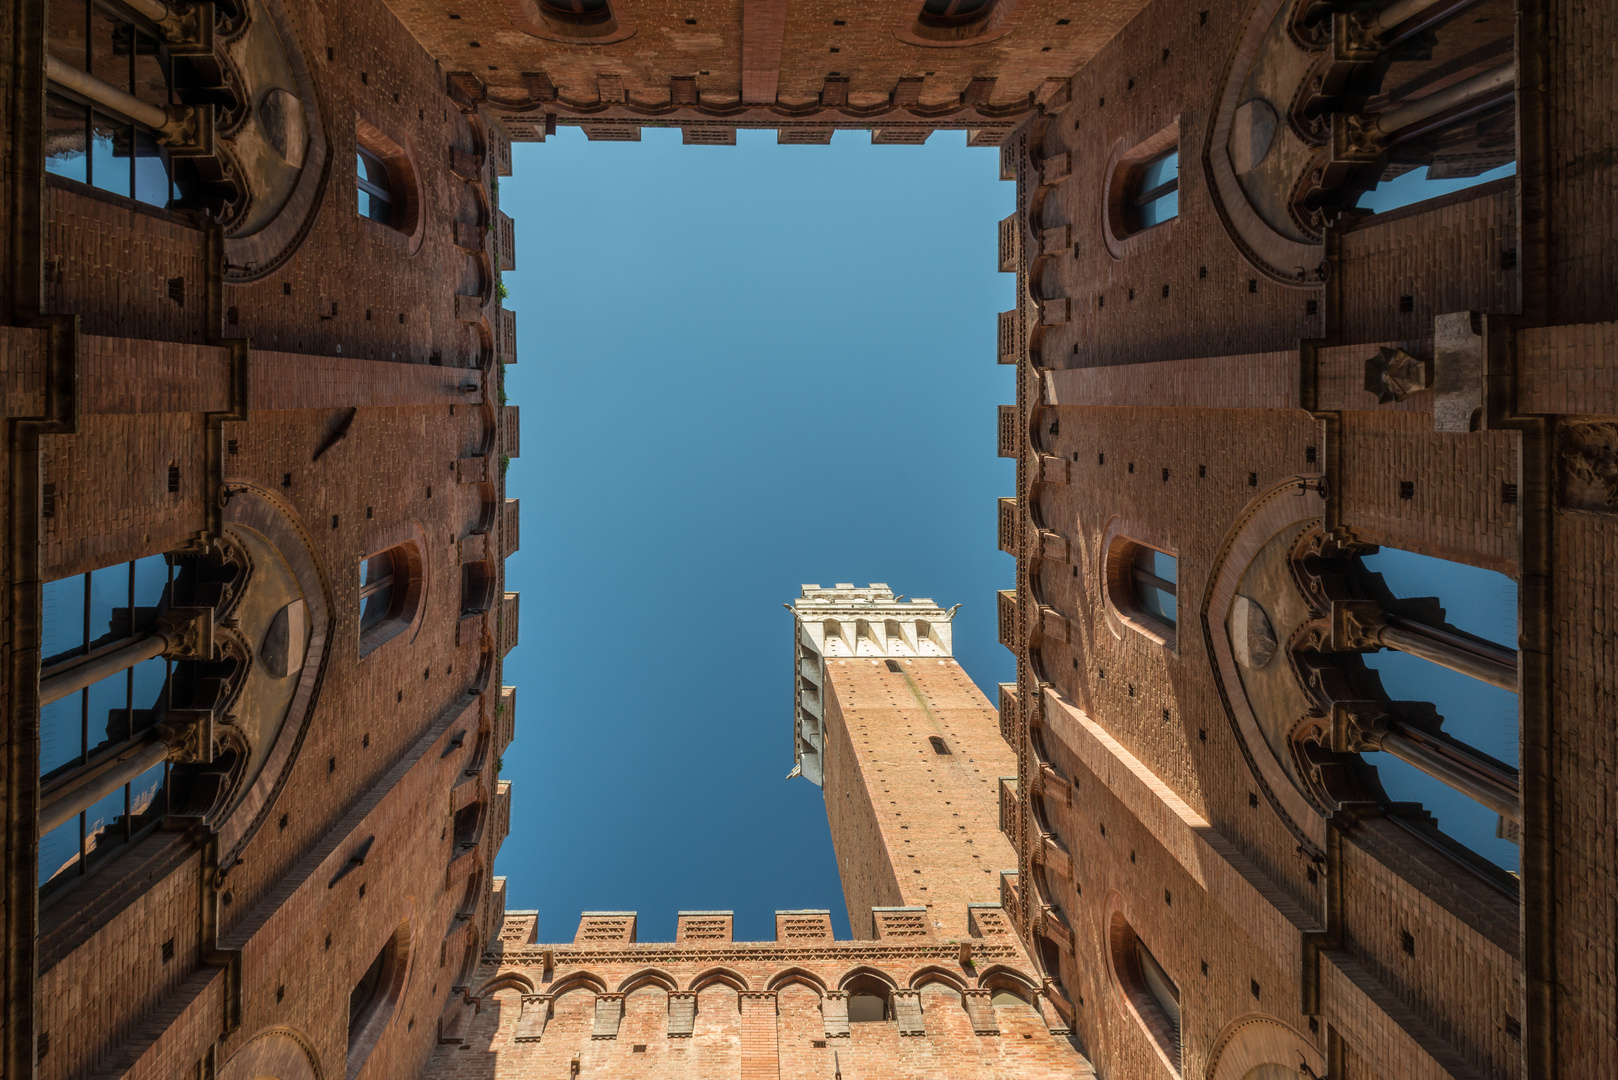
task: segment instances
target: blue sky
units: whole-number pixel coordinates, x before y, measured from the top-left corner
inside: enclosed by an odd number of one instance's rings
[[[802,582],[885,582],[900,593],[964,605],[956,620],[956,654],[986,693],[1015,676],[1011,655],[996,642],[994,591],[1013,585],[1013,560],[996,549],[995,498],[1013,493],[1013,463],[995,457],[995,405],[1013,400],[1012,369],[995,364],[995,314],[1013,304],[1013,276],[996,273],[997,222],[1014,209],[1014,185],[999,181],[997,151],[966,148],[964,132],[938,133],[923,147],[871,146],[865,132],[840,132],[829,147],[777,147],[773,132],[740,132],[737,147],[683,147],[678,130],[645,129],[641,144],[593,143],[567,127],[543,144],[518,144],[500,203],[517,220],[518,270],[505,277],[519,325],[519,363],[507,371],[509,398],[522,407],[523,456],[511,465],[507,494],[523,500],[522,549],[507,562],[507,587],[523,593],[521,642],[506,660],[505,681],[518,687],[517,739],[505,756],[503,776],[513,782],[513,828],[497,860],[512,908],[538,908],[541,941],[571,941],[580,910],[638,910],[642,940],[671,939],[678,909],[734,909],[738,939],[772,939],[775,909],[830,908],[840,938],[849,931],[819,788],[783,778],[792,765],[790,601]],[[1515,697],[1399,653],[1371,656],[1393,697],[1435,701],[1451,732],[1515,765]],[[1440,594],[1458,625],[1502,643],[1515,641],[1515,586],[1499,575],[1390,551],[1371,561],[1400,595]],[[1401,763],[1375,754],[1391,796],[1424,801],[1453,836],[1513,870],[1516,848],[1494,837],[1495,815]],[[1408,197],[1386,184],[1375,196],[1395,206]]]
[[[737,147],[684,147],[678,130],[645,129],[641,144],[590,143],[567,127],[543,144],[518,144],[500,203],[517,221],[517,271],[504,276],[519,323],[519,363],[507,371],[509,398],[522,407],[523,454],[508,472],[508,495],[522,499],[522,549],[507,562],[507,587],[522,592],[521,642],[507,658],[504,681],[518,687],[517,735],[502,772],[513,784],[513,825],[495,866],[508,880],[508,907],[538,909],[540,941],[571,941],[581,909],[639,910],[642,940],[671,939],[678,909],[734,909],[738,939],[773,939],[775,909],[830,908],[840,938],[849,931],[819,788],[783,778],[792,765],[791,600],[802,582],[886,582],[898,592],[963,606],[956,620],[956,654],[986,693],[1015,675],[1010,654],[996,642],[994,592],[1013,584],[1013,560],[996,549],[995,498],[1013,493],[1013,463],[995,457],[995,405],[1014,400],[1012,369],[995,364],[995,314],[1013,305],[1013,276],[996,273],[997,222],[1014,209],[1014,184],[998,181],[998,151],[966,147],[964,132],[939,132],[923,147],[871,146],[866,132],[840,132],[829,147],[776,146],[774,132],[740,132]]]

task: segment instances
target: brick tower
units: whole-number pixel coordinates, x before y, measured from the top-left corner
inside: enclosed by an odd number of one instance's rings
[[[1001,870],[1015,866],[1015,852],[998,825],[998,778],[1016,775],[1016,757],[999,733],[997,712],[952,656],[952,609],[944,610],[928,599],[903,600],[881,583],[865,587],[804,585],[792,608],[795,627],[795,771],[822,787],[854,936],[879,936],[879,919],[914,919],[923,909],[939,934],[963,934],[967,903],[998,901]],[[915,909],[909,914],[882,909]]]

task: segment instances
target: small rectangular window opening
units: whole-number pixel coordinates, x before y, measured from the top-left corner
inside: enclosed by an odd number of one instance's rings
[[[889,658],[886,662],[887,670],[893,673],[902,673],[902,666],[895,660]]]

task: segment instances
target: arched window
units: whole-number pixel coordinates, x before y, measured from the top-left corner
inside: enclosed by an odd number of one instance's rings
[[[1116,536],[1109,547],[1106,565],[1106,582],[1108,598],[1119,619],[1128,626],[1166,644],[1173,646],[1177,622],[1177,558],[1165,552],[1122,536]]]
[[[357,211],[360,216],[376,221],[408,236],[416,237],[422,220],[421,201],[414,163],[405,149],[375,126],[360,119],[356,124],[356,161]]]
[[[603,22],[611,18],[611,10],[607,0],[541,0],[541,8],[546,16],[563,21],[586,24]]]
[[[950,28],[969,24],[986,16],[994,5],[995,0],[925,0],[918,18],[923,25],[944,28]]]
[[[167,811],[167,746],[151,734],[166,711],[172,663],[162,657],[169,639],[158,630],[159,615],[168,610],[174,569],[164,556],[157,555],[46,583],[43,592],[40,734],[41,830],[38,885],[61,888],[87,873],[109,853],[149,832]]]
[[[1132,232],[1145,230],[1178,216],[1178,148],[1176,147],[1135,167],[1130,179],[1125,218],[1126,224]]]
[[[1128,1008],[1142,1025],[1172,1069],[1178,1074],[1181,1062],[1181,1030],[1180,993],[1174,981],[1120,912],[1114,910],[1109,929],[1109,945],[1113,971]]]
[[[349,1005],[347,1077],[352,1078],[357,1075],[388,1024],[401,993],[409,964],[412,936],[411,927],[407,922],[395,930],[351,989]]]
[[[360,215],[385,224],[393,224],[395,211],[391,177],[386,163],[377,155],[361,146],[357,151],[356,164],[358,192],[358,206]]]
[[[401,544],[366,558],[360,566],[360,651],[362,655],[375,649],[402,631],[413,621],[420,598],[422,565],[420,556],[413,544]]]
[[[950,755],[952,752],[943,738],[936,736],[929,736],[929,741],[935,754],[940,755]]]
[[[848,1018],[850,1023],[875,1023],[893,1019],[890,1004],[890,988],[880,980],[871,976],[862,974],[849,981],[844,988],[847,994]]]
[[[1391,548],[1360,557],[1359,566],[1387,588],[1381,604],[1390,619],[1375,632],[1380,649],[1360,655],[1366,667],[1375,672],[1389,700],[1431,705],[1436,723],[1395,722],[1381,738],[1381,750],[1363,752],[1392,800],[1421,803],[1433,816],[1444,833],[1500,867],[1515,872],[1518,862],[1518,824],[1519,710],[1516,689],[1517,589],[1513,580],[1497,572]]]

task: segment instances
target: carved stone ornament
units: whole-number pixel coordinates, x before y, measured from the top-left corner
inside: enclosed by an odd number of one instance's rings
[[[166,639],[163,657],[169,660],[214,660],[214,609],[210,607],[190,607],[174,606],[165,611],[157,620],[155,632]]]
[[[1415,357],[1401,349],[1384,346],[1365,361],[1364,386],[1367,392],[1374,394],[1380,404],[1401,401],[1417,391],[1428,389],[1431,384],[1430,364]]]
[[[1338,652],[1353,652],[1374,651],[1382,647],[1381,632],[1387,625],[1386,614],[1376,600],[1334,599],[1331,608],[1331,650]]]
[[[1610,513],[1618,509],[1618,424],[1611,421],[1565,421],[1558,427],[1557,452],[1561,504],[1570,508]]]
[[[169,761],[176,764],[207,764],[214,760],[214,713],[210,710],[170,709],[156,728],[157,737],[170,748]]]

